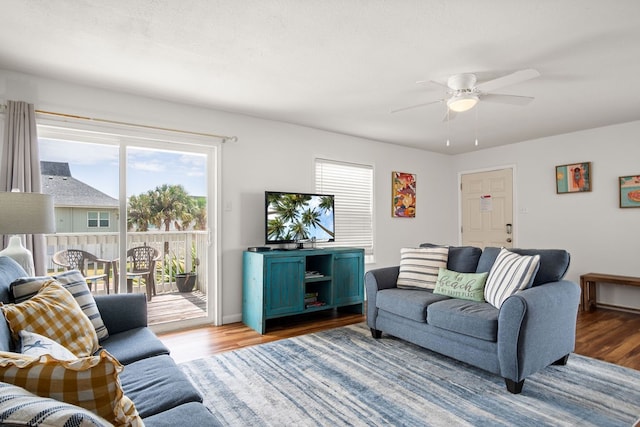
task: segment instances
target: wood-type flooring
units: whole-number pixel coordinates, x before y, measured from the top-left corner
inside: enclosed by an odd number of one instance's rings
[[[361,322],[365,320],[364,316],[337,312],[329,311],[280,319],[275,319],[268,324],[267,333],[262,336],[242,323],[236,323],[220,326],[210,326],[194,329],[168,333],[160,335],[161,340],[170,348],[172,357],[179,363],[249,346]],[[598,309],[593,312],[578,313],[577,324],[576,353],[634,369],[640,370],[640,314],[606,309]]]

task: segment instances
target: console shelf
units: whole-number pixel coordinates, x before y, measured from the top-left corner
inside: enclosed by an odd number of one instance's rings
[[[364,250],[359,248],[335,248],[333,249],[313,249],[259,252],[244,251],[243,256],[243,323],[262,334],[266,332],[266,322],[270,319],[335,308],[363,314],[364,288],[363,284],[364,272]]]

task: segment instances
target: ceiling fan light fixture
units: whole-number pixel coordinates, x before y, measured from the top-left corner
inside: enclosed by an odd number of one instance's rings
[[[447,105],[449,109],[455,112],[463,112],[467,111],[471,109],[478,103],[479,99],[477,95],[471,94],[464,94],[459,96],[451,98],[447,101]]]

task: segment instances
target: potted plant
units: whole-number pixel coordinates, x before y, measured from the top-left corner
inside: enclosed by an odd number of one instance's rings
[[[195,248],[192,248],[191,255],[192,259],[192,263],[191,271],[187,272],[185,268],[185,261],[173,255],[170,260],[170,267],[171,271],[175,272],[174,278],[179,292],[187,293],[192,291],[195,285],[197,277],[196,268],[199,264],[199,260],[195,255]]]
[[[176,273],[176,285],[179,291],[179,292],[186,293],[191,292],[194,288],[197,276],[197,273],[193,272]]]

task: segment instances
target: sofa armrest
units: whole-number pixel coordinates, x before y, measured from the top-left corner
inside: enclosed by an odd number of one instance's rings
[[[97,295],[94,297],[105,326],[110,334],[114,334],[133,329],[147,326],[147,305],[146,296],[141,293],[135,293],[133,294]]]
[[[580,298],[580,287],[575,283],[564,279],[527,289],[508,298],[501,307],[498,322],[498,353],[501,375],[516,382],[523,380],[530,374],[551,364],[574,351],[575,344],[577,312]]]
[[[393,267],[388,267],[371,270],[366,273],[364,278],[367,304],[366,303],[367,311],[367,324],[370,328],[375,329],[375,320],[377,315],[376,298],[377,292],[384,289],[395,288],[399,272],[399,266],[391,266]]]

